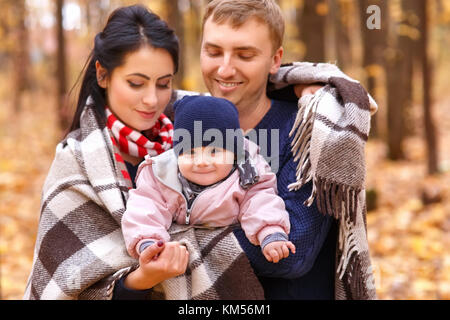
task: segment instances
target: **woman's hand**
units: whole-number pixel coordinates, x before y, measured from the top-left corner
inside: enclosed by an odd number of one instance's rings
[[[186,247],[178,242],[169,242],[165,243],[161,241],[148,247],[141,253],[139,260],[139,267],[128,275],[124,281],[125,286],[134,290],[142,290],[149,289],[153,287],[164,280],[172,278],[185,273],[189,258],[189,254]]]

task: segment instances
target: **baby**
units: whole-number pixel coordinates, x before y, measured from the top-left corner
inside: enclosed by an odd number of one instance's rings
[[[276,263],[291,252],[295,253],[295,247],[288,239],[290,228],[289,216],[285,209],[284,202],[277,194],[276,177],[254,143],[243,137],[239,124],[238,111],[232,103],[225,99],[203,96],[188,96],[175,103],[174,148],[153,158],[147,156],[139,168],[136,179],[136,189],[130,190],[127,208],[122,219],[122,229],[128,252],[132,256],[137,258],[143,250],[153,243],[161,240],[169,241],[170,237],[167,231],[173,221],[179,224],[191,224],[212,227],[223,227],[239,222],[247,237],[252,244],[261,246],[263,253],[267,260]],[[213,141],[206,139],[208,135],[214,137]],[[182,141],[177,141],[177,136],[183,137]]]

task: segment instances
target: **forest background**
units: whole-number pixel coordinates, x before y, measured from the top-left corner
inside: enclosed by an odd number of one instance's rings
[[[450,299],[450,46],[450,0],[278,0],[287,21],[284,62],[298,61],[330,62],[336,64],[350,76],[361,81],[378,102],[379,110],[372,120],[372,131],[366,148],[368,213],[367,218],[368,236],[378,295],[382,299]],[[74,86],[92,47],[94,35],[101,30],[109,13],[119,6],[140,3],[146,5],[163,18],[175,29],[182,43],[182,60],[175,87],[188,90],[205,91],[199,68],[199,51],[201,34],[201,18],[208,0],[158,0],[138,1],[116,0],[0,0],[0,299],[21,299],[31,267],[39,214],[41,189],[55,152],[56,145],[65,133],[72,115],[79,86]]]

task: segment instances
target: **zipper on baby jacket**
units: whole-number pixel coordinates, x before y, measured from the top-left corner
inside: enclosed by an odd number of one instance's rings
[[[192,210],[194,204],[196,200],[203,192],[207,190],[208,189],[205,189],[191,199],[190,200],[186,199],[186,198],[182,192],[182,195],[186,202],[186,209],[185,224],[188,225],[190,224],[190,217]]]

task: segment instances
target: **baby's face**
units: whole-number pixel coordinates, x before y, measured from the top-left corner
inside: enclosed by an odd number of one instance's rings
[[[200,147],[192,149],[190,153],[184,153],[178,156],[178,164],[180,172],[186,179],[197,184],[207,186],[215,183],[226,177],[230,172],[233,166],[234,160],[234,153],[225,149],[212,147]]]

